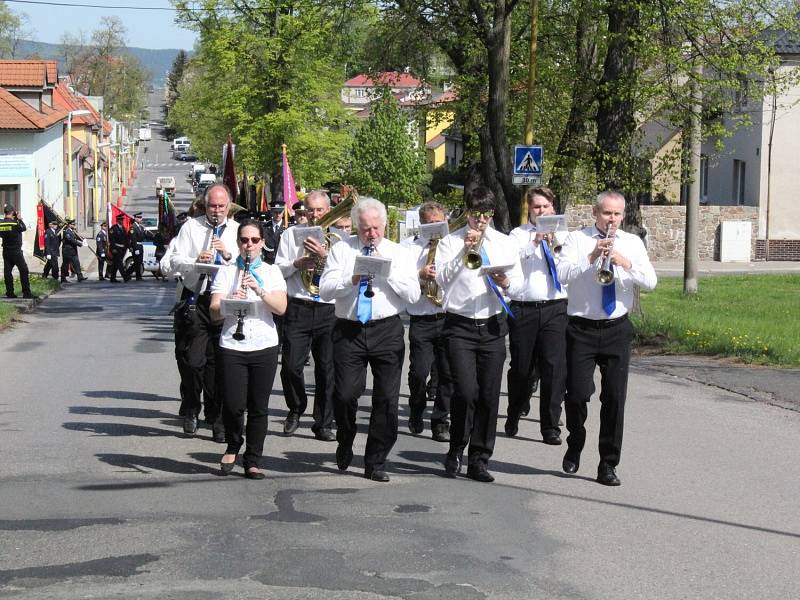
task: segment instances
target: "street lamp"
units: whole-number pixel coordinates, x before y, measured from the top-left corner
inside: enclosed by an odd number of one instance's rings
[[[89,110],[82,109],[80,110],[70,111],[68,114],[67,126],[68,158],[68,186],[69,210],[70,218],[76,218],[76,208],[74,204],[73,187],[72,146],[72,118],[75,116],[81,116],[91,114]]]

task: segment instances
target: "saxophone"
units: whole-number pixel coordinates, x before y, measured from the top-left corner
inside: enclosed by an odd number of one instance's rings
[[[437,307],[441,307],[443,303],[443,294],[439,286],[435,281],[427,281],[421,284],[422,291],[427,299]],[[434,264],[437,249],[440,239],[431,239],[426,263],[426,267]],[[450,233],[459,229],[466,224],[466,211],[449,224],[448,229]]]

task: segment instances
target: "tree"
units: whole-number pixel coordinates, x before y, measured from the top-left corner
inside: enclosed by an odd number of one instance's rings
[[[20,36],[17,35],[22,23],[20,17],[9,9],[5,2],[0,0],[0,58],[13,58],[16,42]]]
[[[179,96],[179,92],[178,87],[188,67],[189,61],[187,52],[181,49],[176,55],[166,79],[167,94],[166,107],[168,112],[170,108],[174,105]]]
[[[349,179],[360,192],[372,195],[386,203],[406,204],[416,202],[420,197],[420,187],[429,180],[424,158],[415,146],[408,132],[408,118],[401,110],[397,101],[387,90],[372,103],[370,117],[357,131],[351,153]]]

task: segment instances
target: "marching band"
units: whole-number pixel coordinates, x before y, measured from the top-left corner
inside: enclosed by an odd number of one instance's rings
[[[214,185],[206,193],[205,214],[186,222],[161,259],[162,272],[179,276],[174,328],[185,434],[194,435],[202,408],[217,442],[228,444],[220,462],[221,475],[231,473],[242,445],[245,477],[263,480],[260,462],[266,431],[267,407],[280,351],[280,376],[288,413],[283,425],[284,435],[294,434],[308,405],[304,368],[311,353],[314,363],[313,435],[322,442],[337,442],[335,458],[341,472],[353,463],[359,399],[366,389],[368,367],[372,373],[371,405],[363,462],[365,479],[387,483],[389,455],[397,439],[400,390],[406,347],[403,313],[409,316],[408,427],[412,435],[423,433],[426,407],[431,401],[430,429],[433,440],[449,444],[443,457],[444,477],[458,477],[466,460],[466,477],[486,484],[495,480],[488,467],[494,450],[504,365],[510,348],[505,435],[514,438],[531,401],[534,377],[540,377],[539,424],[543,444],[562,445],[560,417],[563,403],[569,436],[561,468],[568,474],[577,472],[586,437],[587,404],[594,391],[594,370],[599,366],[601,375],[598,483],[617,486],[632,327],[627,317],[637,287],[653,289],[656,276],[640,238],[620,231],[625,199],[617,192],[600,193],[593,208],[594,226],[570,233],[551,225],[565,222],[554,215],[554,194],[545,187],[526,191],[530,221],[506,235],[492,227],[496,199],[488,188],[479,186],[465,194],[463,216],[448,225],[444,207],[433,201],[420,206],[420,231],[398,244],[386,238],[387,212],[383,202],[351,193],[334,210],[325,191],[314,191],[303,199],[307,223],[282,230],[274,242],[258,221],[244,220],[238,227],[228,219],[230,196],[224,185]]]

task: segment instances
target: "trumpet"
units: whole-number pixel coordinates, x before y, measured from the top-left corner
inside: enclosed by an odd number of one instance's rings
[[[595,279],[600,285],[607,286],[613,284],[615,277],[612,260],[613,248],[617,229],[616,225],[612,225],[607,229],[606,239],[610,239],[611,243],[603,255],[599,258],[595,275]]]
[[[370,273],[367,277],[367,286],[364,292],[364,296],[367,298],[373,298],[374,294],[373,286],[374,274]],[[367,255],[370,256],[374,254],[375,248],[374,241],[371,240]]]
[[[235,331],[232,336],[233,340],[241,341],[245,339],[245,335],[243,331],[244,319],[246,312],[245,310],[239,309],[237,312],[237,326]],[[246,291],[245,280],[249,272],[251,259],[250,259],[249,253],[245,256],[244,266],[241,273],[240,289]]]
[[[474,270],[479,268],[482,266],[483,262],[480,252],[484,239],[485,235],[482,233],[477,245],[474,246],[466,250],[463,258],[464,264],[468,269]]]

